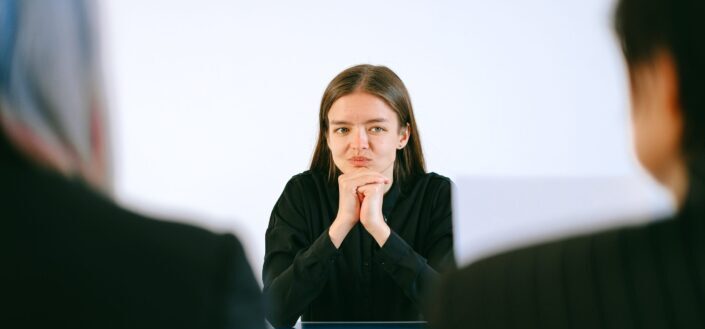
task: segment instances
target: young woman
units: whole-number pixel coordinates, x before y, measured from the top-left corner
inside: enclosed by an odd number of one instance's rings
[[[264,292],[267,303],[267,318],[274,327],[292,326],[301,315],[304,321],[401,321],[418,320],[428,288],[441,270],[454,266],[452,248],[451,183],[449,179],[438,174],[425,172],[424,158],[409,96],[404,84],[394,72],[383,66],[359,65],[345,70],[333,79],[324,93],[320,109],[318,139],[310,169],[293,177],[287,184],[272,212],[266,235],[266,251],[263,270]]]

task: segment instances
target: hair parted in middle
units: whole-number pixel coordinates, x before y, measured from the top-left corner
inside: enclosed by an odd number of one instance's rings
[[[397,150],[396,159],[394,165],[394,180],[402,183],[409,178],[425,173],[425,162],[418,131],[409,94],[402,80],[390,69],[384,66],[377,66],[366,64],[351,67],[338,74],[328,85],[322,97],[319,115],[319,133],[311,164],[310,169],[319,171],[327,175],[329,182],[335,182],[340,171],[335,164],[327,142],[329,124],[328,115],[333,104],[342,97],[357,92],[368,93],[381,99],[396,113],[399,121],[399,129],[409,129],[410,136],[406,147]]]

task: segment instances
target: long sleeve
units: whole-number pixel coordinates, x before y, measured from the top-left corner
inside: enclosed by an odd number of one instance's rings
[[[327,282],[329,272],[339,254],[326,231],[313,239],[307,229],[308,222],[303,205],[304,190],[297,183],[296,179],[292,179],[287,185],[283,193],[273,209],[266,235],[266,249],[263,270],[264,294],[266,305],[266,317],[274,327],[282,327],[293,326],[309,305],[319,294]]]
[[[426,231],[422,250],[415,251],[403,238],[393,231],[386,242],[375,256],[377,261],[419,309],[423,310],[428,299],[428,294],[437,280],[439,271],[454,268],[455,264],[453,256],[451,188],[450,181],[446,180],[439,188],[431,205],[432,209],[430,213],[431,218],[429,226]]]

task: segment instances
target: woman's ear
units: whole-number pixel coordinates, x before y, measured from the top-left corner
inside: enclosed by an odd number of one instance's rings
[[[632,80],[632,116],[633,140],[638,160],[659,182],[674,192],[676,196],[684,194],[682,184],[684,172],[684,157],[682,149],[682,142],[684,127],[684,121],[679,92],[677,67],[674,59],[668,51],[660,50],[648,59],[630,67],[630,76]]]
[[[677,117],[675,119],[682,126],[682,111],[679,88],[678,74],[676,64],[672,54],[666,53],[657,57],[656,69],[663,80],[662,84],[666,95],[665,104],[669,115]]]
[[[400,129],[399,139],[399,143],[397,147],[397,149],[401,150],[402,149],[406,146],[409,140],[411,132],[410,129],[410,124],[406,122],[406,125]]]

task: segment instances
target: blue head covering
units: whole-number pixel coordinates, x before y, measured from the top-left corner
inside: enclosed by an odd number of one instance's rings
[[[96,128],[104,129],[105,115],[103,105],[102,80],[92,12],[84,0],[56,0],[34,1],[0,0],[0,122],[2,129],[20,148],[33,150],[26,153],[30,158],[70,176],[81,178],[107,188],[106,165],[104,132],[97,133]]]

